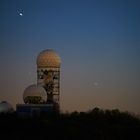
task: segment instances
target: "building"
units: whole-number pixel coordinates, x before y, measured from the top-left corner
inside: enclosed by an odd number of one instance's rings
[[[38,55],[37,60],[37,84],[43,86],[45,89],[47,93],[47,101],[48,105],[50,103],[55,104],[56,107],[57,105],[59,110],[60,103],[59,99],[60,95],[60,70],[61,60],[58,54],[53,50],[44,50]]]
[[[25,90],[23,94],[23,99],[25,104],[17,104],[16,109],[18,114],[21,115],[34,116],[35,114],[38,115],[44,113],[54,113],[59,112],[60,108],[60,70],[61,60],[59,56],[55,51],[51,49],[46,49],[48,50],[44,50],[41,52],[39,54],[36,61],[37,65],[37,84],[35,84],[28,86]]]
[[[6,101],[2,101],[1,103],[0,101],[0,113],[5,113],[3,114],[7,113],[5,114],[9,113],[13,113],[14,111],[14,110],[11,104]]]

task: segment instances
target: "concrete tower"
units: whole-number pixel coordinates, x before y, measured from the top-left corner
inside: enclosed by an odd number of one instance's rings
[[[51,49],[47,49],[39,53],[38,57],[37,58],[37,84],[43,86],[45,88],[47,95],[47,104],[54,104],[59,110],[59,104],[60,88],[60,70],[61,60],[59,56],[55,51]]]

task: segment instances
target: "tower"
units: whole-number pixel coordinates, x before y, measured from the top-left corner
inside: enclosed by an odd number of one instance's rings
[[[48,50],[42,50],[44,51],[40,52],[37,58],[37,84],[43,86],[45,88],[47,95],[47,104],[52,104],[58,109],[59,109],[60,103],[59,104],[60,88],[60,70],[61,60],[59,56],[55,51],[51,49],[46,49]]]

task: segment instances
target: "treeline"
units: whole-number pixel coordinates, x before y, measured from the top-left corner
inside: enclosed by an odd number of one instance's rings
[[[104,110],[97,108],[93,108],[95,109],[85,112],[78,112],[76,111],[71,113],[49,114],[51,115],[46,114],[42,114],[40,117],[26,118],[20,118],[15,114],[17,113],[9,114],[1,114],[0,116],[1,136],[2,137],[3,136],[8,138],[21,139],[25,139],[29,138],[34,139],[68,139],[82,139],[89,140],[87,139],[100,140],[127,140],[131,139],[132,140],[136,140],[140,139],[140,118],[134,114],[132,114],[128,112],[121,112],[117,109],[113,110]]]

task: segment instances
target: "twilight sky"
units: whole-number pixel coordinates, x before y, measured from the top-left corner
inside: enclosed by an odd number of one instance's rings
[[[85,111],[97,107],[104,109],[112,109],[117,108],[123,111],[127,110],[131,112],[140,113],[140,0],[0,0],[0,101],[5,100],[9,102],[14,106],[18,103],[23,103],[22,96],[24,89],[31,84],[35,84],[37,80],[36,67],[36,57],[40,51],[50,48],[56,50],[62,59],[61,74],[61,110],[66,111],[72,111],[76,110],[81,111]]]

